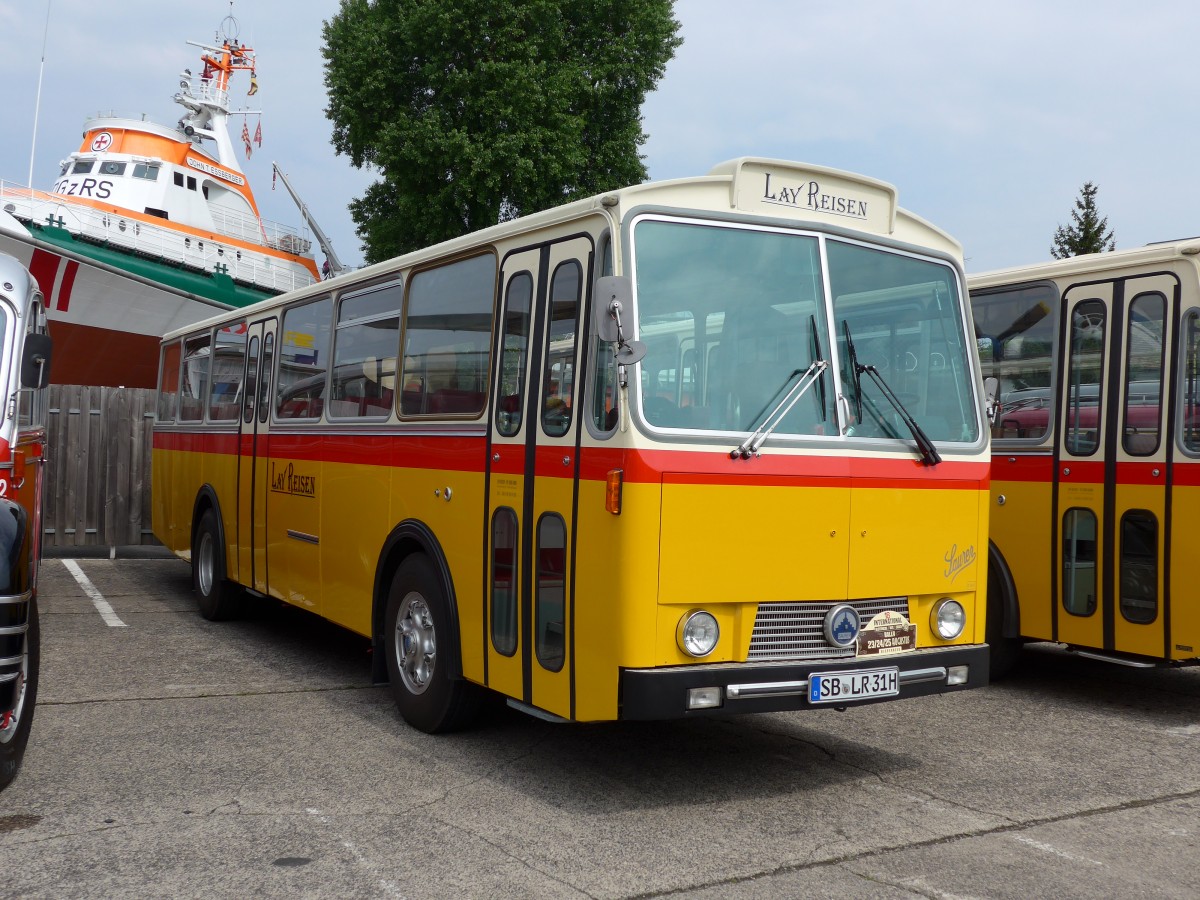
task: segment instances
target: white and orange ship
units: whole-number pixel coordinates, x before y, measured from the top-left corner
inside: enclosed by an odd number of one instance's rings
[[[56,350],[52,378],[55,383],[149,387],[155,385],[159,339],[166,332],[217,313],[315,282],[320,277],[308,241],[296,230],[262,220],[228,132],[229,108],[230,82],[237,71],[250,73],[249,94],[257,92],[254,49],[238,43],[236,20],[228,16],[214,45],[188,42],[202,51],[200,75],[184,70],[174,100],[186,110],[174,129],[141,120],[107,117],[86,121],[80,148],[63,161],[60,175],[49,192],[0,183],[0,248],[27,266],[44,290]],[[249,132],[243,123],[243,138],[249,147]]]

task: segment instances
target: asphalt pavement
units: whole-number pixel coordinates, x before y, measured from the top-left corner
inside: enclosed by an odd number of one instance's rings
[[[434,737],[414,731],[398,718],[387,687],[371,685],[368,642],[298,610],[263,602],[238,622],[209,623],[196,613],[186,564],[162,558],[46,559],[41,578],[43,657],[41,692],[24,769],[0,798],[0,897],[396,897],[417,898],[850,897],[1195,897],[1200,824],[1200,669],[1135,671],[1080,659],[1048,647],[1030,651],[1016,677],[978,691],[853,709],[637,724],[551,724],[496,705],[472,732]]]

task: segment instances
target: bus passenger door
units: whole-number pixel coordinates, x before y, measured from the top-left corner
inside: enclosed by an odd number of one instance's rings
[[[250,323],[247,330],[247,345],[239,430],[237,537],[238,582],[265,594],[268,588],[267,545],[266,541],[267,495],[269,488],[269,437],[266,424],[270,413],[271,383],[277,326],[277,321],[273,318]]]
[[[577,371],[579,365],[581,314],[593,256],[591,239],[575,238],[508,255],[503,262],[500,342],[495,377],[489,450],[487,546],[489,551],[484,636],[488,686],[538,708],[569,719],[573,711],[573,546],[579,428]]]
[[[1114,572],[1105,572],[1106,585],[1111,583],[1113,590],[1105,592],[1106,645],[1117,651],[1156,657],[1170,655],[1166,646],[1166,567],[1167,499],[1174,456],[1169,377],[1177,316],[1178,279],[1165,274],[1128,279],[1121,285],[1123,320],[1119,336],[1121,371],[1119,400],[1110,411],[1116,479],[1108,493],[1114,507],[1104,534]]]
[[[1118,652],[1162,656],[1164,640],[1162,608],[1166,495],[1172,442],[1168,430],[1166,371],[1177,292],[1175,278],[1163,275],[1076,286],[1064,292],[1064,359],[1059,392],[1055,479],[1056,639],[1064,643]]]

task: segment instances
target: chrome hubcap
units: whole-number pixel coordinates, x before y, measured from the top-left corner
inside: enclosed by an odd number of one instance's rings
[[[429,686],[435,669],[436,659],[436,636],[433,621],[428,605],[419,593],[413,592],[406,595],[401,603],[397,618],[394,644],[397,669],[406,688],[411,694],[422,694]]]
[[[197,549],[197,568],[198,584],[202,595],[207,596],[211,593],[214,581],[213,567],[214,563],[214,548],[212,534],[206,530],[201,536],[199,545]]]

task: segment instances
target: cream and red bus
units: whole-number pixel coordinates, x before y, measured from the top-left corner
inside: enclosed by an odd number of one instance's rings
[[[417,728],[439,732],[463,725],[486,690],[535,715],[579,722],[848,706],[970,688],[987,682],[984,605],[989,440],[957,241],[898,206],[892,185],[837,170],[747,157],[718,166],[705,176],[630,187],[515,220],[169,334],[163,340],[153,459],[154,528],[159,540],[191,565],[202,615],[223,619],[250,595],[292,603],[371,639],[376,676],[389,679],[404,717]]]
[[[13,781],[20,767],[30,735],[39,682],[40,638],[37,593],[44,463],[46,455],[47,388],[50,372],[50,347],[43,296],[35,279],[16,258],[0,253],[0,396],[5,400],[0,416],[0,790]]]
[[[1200,508],[1200,238],[1096,254],[971,276],[970,294],[984,375],[998,380],[993,439],[989,629],[995,672],[1010,667],[1025,640],[1058,642],[1083,655],[1134,666],[1190,663],[1200,657],[1200,608],[1194,587],[1200,577],[1200,558],[1189,547],[1194,512]]]

